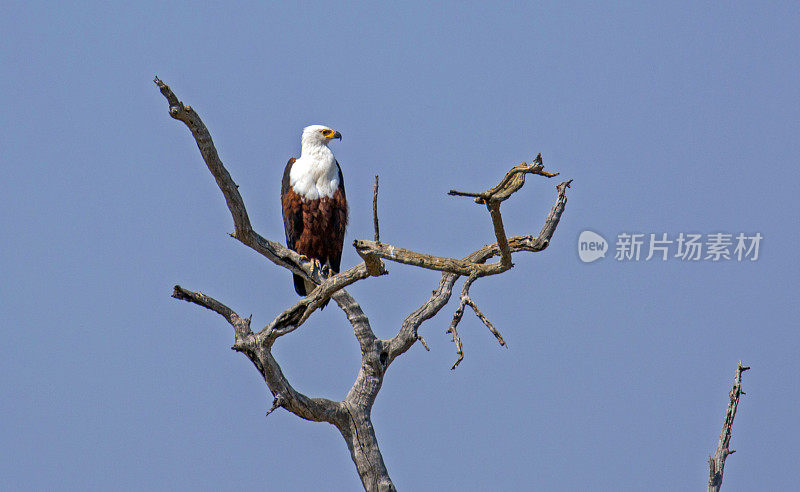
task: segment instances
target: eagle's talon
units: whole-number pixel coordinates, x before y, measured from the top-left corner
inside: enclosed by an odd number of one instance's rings
[[[310,273],[309,273],[311,277],[314,277],[317,272],[319,272],[323,271],[323,268],[321,263],[318,259],[315,258],[311,259]]]

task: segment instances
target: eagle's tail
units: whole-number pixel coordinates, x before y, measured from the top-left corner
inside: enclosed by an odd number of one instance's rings
[[[298,295],[303,296],[307,295],[306,294],[305,280],[302,277],[297,275],[293,275],[294,285],[296,291]]]

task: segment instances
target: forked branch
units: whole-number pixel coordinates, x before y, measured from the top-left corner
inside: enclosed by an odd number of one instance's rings
[[[251,319],[242,317],[221,302],[211,297],[201,293],[188,290],[176,284],[172,297],[196,304],[207,308],[218,313],[232,325],[236,334],[236,341],[232,348],[247,355],[260,371],[268,385],[275,399],[273,404],[285,408],[291,412],[307,420],[335,423],[342,418],[342,410],[339,403],[322,398],[310,398],[295,390],[285,377],[277,364],[270,351],[271,345],[260,342],[250,329]]]

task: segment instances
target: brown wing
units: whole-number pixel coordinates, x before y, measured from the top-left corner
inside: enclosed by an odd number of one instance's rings
[[[287,247],[293,250],[295,249],[295,245],[303,230],[302,209],[302,203],[299,196],[295,194],[290,185],[290,171],[296,159],[292,157],[288,162],[285,168],[282,181],[281,194],[282,213],[283,217],[286,241]]]
[[[290,170],[296,159],[292,157],[288,162],[285,168],[282,181],[281,196],[282,213],[287,247],[294,250],[297,242],[303,230],[302,201],[298,195],[292,189],[290,183]],[[306,295],[305,283],[302,277],[294,275],[293,279],[296,292],[302,296]]]
[[[342,171],[337,162],[336,162],[339,173],[339,189],[333,194],[332,219],[333,245],[331,254],[329,260],[333,271],[337,273],[340,271],[340,266],[346,227],[348,222],[348,206],[346,198],[345,187]]]

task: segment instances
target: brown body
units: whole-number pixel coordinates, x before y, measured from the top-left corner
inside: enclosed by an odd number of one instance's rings
[[[287,246],[291,249],[309,258],[318,260],[322,266],[328,265],[334,274],[339,272],[345,231],[348,218],[348,210],[342,173],[339,168],[339,186],[331,197],[325,197],[311,200],[305,199],[292,188],[289,181],[290,170],[296,159],[292,158],[288,162],[284,172],[281,195],[282,207]],[[295,274],[294,279],[295,289],[299,295],[308,295],[304,279]]]

